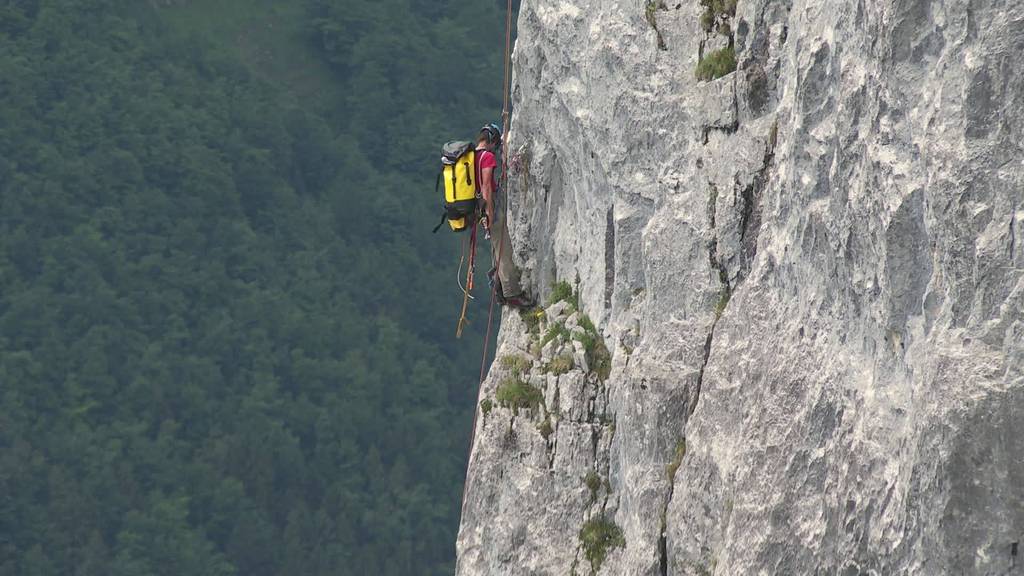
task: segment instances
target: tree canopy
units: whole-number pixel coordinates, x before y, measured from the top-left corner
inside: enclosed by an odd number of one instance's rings
[[[500,113],[502,7],[497,4],[426,0],[255,0],[130,2],[126,0],[11,0],[0,6],[0,392],[0,576],[406,575],[451,573],[483,320],[477,320],[460,342],[452,334],[461,298],[455,280],[459,240],[429,233],[440,214],[433,183],[438,148],[445,139],[465,137]]]

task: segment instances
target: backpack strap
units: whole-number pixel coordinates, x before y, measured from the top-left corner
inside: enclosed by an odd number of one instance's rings
[[[452,192],[455,196],[458,186],[457,181],[457,172],[455,163],[452,165],[451,174]],[[457,196],[454,198],[457,199]]]
[[[481,184],[480,180],[481,174],[479,164],[478,151],[474,148],[472,151],[473,157],[473,161],[475,184],[475,196],[478,200],[481,196],[480,190]]]
[[[433,229],[432,233],[437,233],[440,228],[442,227],[445,222],[447,217],[447,213],[445,212],[441,214],[441,219],[438,225]]]
[[[438,174],[436,179],[435,188],[435,197],[437,193],[438,193],[443,173],[443,168]],[[444,223],[446,218],[446,213],[442,213],[441,219],[438,225],[433,229],[432,233],[437,233],[438,231]]]

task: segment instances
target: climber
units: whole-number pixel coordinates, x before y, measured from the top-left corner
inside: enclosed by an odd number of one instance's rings
[[[500,193],[495,172],[498,162],[495,153],[496,147],[500,146],[502,137],[500,128],[495,124],[488,124],[481,129],[476,144],[477,160],[476,165],[477,177],[483,202],[483,217],[481,222],[491,243],[492,261],[495,267],[488,273],[492,282],[497,282],[495,289],[498,300],[505,305],[517,308],[532,308],[535,304],[523,290],[520,284],[520,272],[513,262],[511,243],[505,218],[501,218]]]

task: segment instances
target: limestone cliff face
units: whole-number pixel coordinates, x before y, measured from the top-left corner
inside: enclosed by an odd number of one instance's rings
[[[560,303],[541,318],[504,314],[498,357],[480,394],[489,411],[478,418],[458,546],[460,576],[625,574],[1024,574],[1024,59],[1024,3],[1017,0],[740,0],[728,31],[704,33],[698,0],[646,4],[638,0],[523,0],[516,44],[510,215],[515,252],[533,289],[544,297],[560,279],[579,287],[578,308]],[[738,71],[705,83],[694,78],[699,57],[725,45],[732,34]],[[611,374],[599,374],[583,314],[592,320],[611,356]],[[498,388],[521,383],[518,396]]]

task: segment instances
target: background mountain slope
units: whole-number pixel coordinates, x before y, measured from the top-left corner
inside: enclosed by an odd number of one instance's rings
[[[498,5],[416,1],[158,2],[17,0],[0,7],[0,421],[0,575],[450,574],[483,313],[461,342],[451,337],[459,301],[455,278],[456,238],[428,234],[438,215],[433,183],[437,148],[445,138],[465,136],[500,112],[500,46],[479,30],[503,26]],[[461,61],[459,90],[450,90],[451,60]]]

